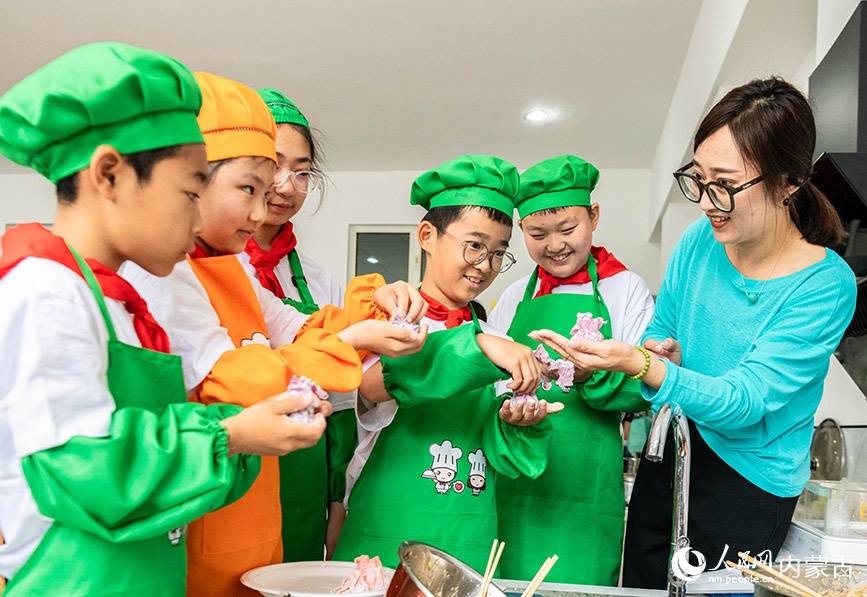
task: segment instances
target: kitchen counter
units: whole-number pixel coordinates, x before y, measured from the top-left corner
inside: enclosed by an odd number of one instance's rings
[[[653,590],[583,585],[548,583],[543,583],[535,594],[544,597],[583,597],[612,596],[635,597],[666,597],[668,592],[661,590]],[[519,596],[528,583],[520,581],[500,580],[495,580],[494,584],[501,589]]]
[[[543,583],[537,593],[541,597],[594,597],[611,596],[634,597],[667,597],[667,590],[657,590],[550,583]],[[739,573],[729,570],[723,570],[706,573],[688,585],[688,596],[699,596],[716,594],[720,595],[734,593],[744,594],[753,592],[753,586],[742,578]],[[521,593],[528,583],[523,581],[495,580],[495,585],[515,597],[519,597]]]

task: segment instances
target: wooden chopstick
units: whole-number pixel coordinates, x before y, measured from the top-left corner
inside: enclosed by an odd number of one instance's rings
[[[819,593],[791,578],[778,572],[756,560],[747,554],[740,554],[744,560],[757,567],[757,569],[727,561],[726,565],[730,568],[738,569],[741,573],[761,582],[779,588],[783,588],[789,592],[797,595],[800,597],[821,597]]]
[[[532,597],[545,578],[559,558],[556,554],[553,557],[547,558],[539,570],[524,591],[521,597]]]
[[[486,578],[490,570],[492,562],[496,552],[498,544],[498,539],[495,538],[492,543],[491,549],[489,553],[489,557],[487,561],[485,570],[482,578]]]
[[[489,556],[488,562],[479,595],[479,597],[487,597],[488,590],[502,555],[505,546],[505,542],[500,542],[495,538]]]
[[[483,577],[483,582],[479,593],[479,597],[486,597],[487,593],[488,582],[488,577],[491,567],[498,545],[498,539],[494,538],[487,562],[485,570]]]
[[[736,569],[746,576],[750,577],[753,581],[761,583],[776,591],[781,591],[786,594],[796,595],[798,597],[811,597],[809,593],[802,591],[791,586],[780,582],[771,577],[767,576],[752,569],[735,565]]]
[[[758,570],[765,573],[765,575],[771,577],[777,581],[789,586],[799,592],[805,593],[810,597],[821,597],[819,593],[813,590],[794,579],[783,574],[766,565],[749,554],[741,552],[737,555],[742,559],[753,565]]]

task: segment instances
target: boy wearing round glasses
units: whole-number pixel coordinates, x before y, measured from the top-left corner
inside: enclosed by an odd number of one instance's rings
[[[556,385],[538,396],[564,402],[567,408],[552,420],[556,441],[552,442],[547,471],[537,479],[503,479],[498,494],[499,537],[509,544],[500,563],[504,578],[529,579],[536,573],[536,553],[557,553],[562,561],[547,578],[553,582],[616,586],[619,576],[625,502],[622,478],[621,412],[646,410],[647,404],[640,395],[638,382],[621,373],[576,371],[574,385],[566,395]],[[571,154],[543,160],[522,173],[517,208],[528,253],[537,264],[533,272],[508,287],[491,314],[491,323],[530,348],[540,345],[526,334],[540,328],[553,329],[568,337],[579,312],[605,319],[602,335],[637,344],[654,313],[653,300],[645,282],[602,247],[591,245],[599,219],[599,205],[590,199],[600,173],[591,163]]]
[[[545,418],[563,406],[539,401],[535,410],[529,402],[514,408],[499,399],[493,384],[510,376],[509,389],[517,393],[534,393],[542,372],[530,349],[506,338],[478,318],[470,303],[515,261],[508,249],[519,176],[513,164],[489,155],[465,155],[417,177],[411,192],[411,202],[428,210],[418,227],[418,240],[428,259],[420,292],[430,306],[423,321],[431,332],[418,355],[381,359],[366,370],[356,409],[363,432],[347,474],[348,498],[347,518],[334,558],[348,561],[361,553],[379,554],[386,566],[397,566],[397,548],[403,540],[411,539],[433,544],[481,571],[492,540],[497,536],[496,496],[501,479],[542,474],[546,464],[551,425]]]

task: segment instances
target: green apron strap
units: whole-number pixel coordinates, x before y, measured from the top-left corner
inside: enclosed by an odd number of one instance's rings
[[[317,311],[319,308],[309,289],[297,251],[293,249],[287,256],[292,274],[292,281],[298,290],[301,302],[307,305],[315,306]]]
[[[118,341],[115,329],[106,305],[103,292],[94,274],[83,258],[79,255],[75,249],[67,245],[78,265],[98,305],[108,331],[109,339],[114,342]]]
[[[524,293],[523,300],[528,301],[532,299],[535,292],[536,285],[538,280],[538,274],[539,266],[537,266],[533,271],[529,279]]]
[[[588,256],[588,272],[592,285],[593,294],[599,304],[604,305],[604,301],[598,289],[599,277],[598,279],[597,266],[592,254]]]

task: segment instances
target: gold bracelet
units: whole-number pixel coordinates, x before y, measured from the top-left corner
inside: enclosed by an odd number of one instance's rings
[[[642,354],[644,358],[645,362],[644,367],[639,371],[635,374],[630,376],[631,379],[636,380],[641,380],[648,372],[650,368],[651,362],[651,355],[649,351],[643,347],[639,346],[633,347]]]

